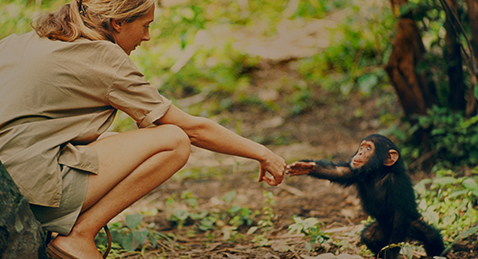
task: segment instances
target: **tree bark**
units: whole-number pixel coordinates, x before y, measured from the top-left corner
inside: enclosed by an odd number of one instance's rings
[[[475,63],[478,63],[478,1],[474,0],[466,0],[467,8],[468,6],[469,23],[471,30],[471,34],[472,38],[471,42],[474,54]],[[477,75],[471,72],[471,83],[466,97],[467,101],[466,113],[468,117],[473,116],[477,114],[477,101],[474,93],[475,91],[475,86],[477,82]]]
[[[423,57],[426,51],[418,28],[410,13],[405,14],[401,14],[398,21],[398,28],[391,56],[385,68],[394,87],[398,96],[406,117],[410,118],[414,115],[422,115],[426,114],[427,109],[438,103],[438,99],[435,86],[432,80],[430,72],[427,68],[419,68],[420,63],[423,61]],[[393,10],[397,10],[403,5],[407,3],[407,0],[391,0]]]
[[[466,107],[465,94],[466,93],[463,75],[463,70],[460,43],[457,37],[457,33],[459,33],[459,26],[455,21],[455,17],[459,17],[457,13],[457,5],[456,0],[446,0],[449,8],[446,13],[447,18],[444,26],[446,31],[445,40],[445,48],[444,55],[447,65],[447,69],[449,81],[449,97],[448,95],[449,106],[452,110],[459,111],[465,111]]]
[[[435,85],[430,74],[428,67],[424,65],[424,55],[426,52],[417,24],[414,20],[411,12],[405,13],[400,13],[400,7],[404,6],[409,1],[405,0],[391,0],[392,9],[398,17],[398,26],[392,52],[389,60],[385,68],[392,84],[395,89],[406,117],[412,124],[419,122],[413,115],[426,115],[428,109],[438,102],[438,98]],[[413,136],[408,140],[416,145],[422,145],[424,154],[428,153],[430,149],[429,142],[429,131],[423,129],[415,132]],[[426,169],[431,168],[431,159],[420,164],[420,168]]]

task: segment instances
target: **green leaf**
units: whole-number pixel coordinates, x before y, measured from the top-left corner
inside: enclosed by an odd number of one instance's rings
[[[137,228],[139,226],[143,219],[143,216],[140,214],[135,214],[133,215],[126,215],[126,219],[125,219],[127,227],[132,230]]]
[[[419,209],[423,211],[424,211],[426,210],[428,206],[426,201],[427,200],[423,199],[419,202],[418,207]]]
[[[178,219],[179,220],[183,221],[187,219],[189,215],[189,213],[183,210],[175,210],[174,213],[174,217]]]
[[[133,234],[131,233],[129,233],[123,238],[122,243],[123,248],[124,248],[129,251],[135,251],[135,250],[140,244],[140,242],[134,239]]]
[[[293,224],[288,227],[289,233],[295,232],[297,234],[301,233],[301,231],[303,228],[304,227],[298,224]]]
[[[413,250],[411,246],[407,243],[401,248],[400,252],[403,256],[404,255],[410,259],[414,258],[413,257]]]
[[[190,199],[186,199],[183,201],[191,206],[191,207],[196,208],[198,205],[198,200],[194,198],[188,198]]]
[[[228,212],[231,214],[235,214],[241,210],[241,207],[236,205],[235,205],[231,207]]]
[[[420,195],[425,195],[427,190],[426,185],[427,184],[431,182],[431,179],[424,179],[422,180],[416,184],[415,184],[414,188],[416,192]]]
[[[444,226],[449,225],[453,223],[456,219],[456,214],[450,214],[448,215],[443,216],[441,220]]]
[[[206,210],[204,211],[203,211],[199,213],[191,213],[190,215],[191,219],[195,220],[199,220],[204,218],[209,214],[207,210]]]
[[[466,120],[459,125],[458,128],[465,129],[473,125],[478,122],[478,115],[476,116],[475,116],[467,120]],[[476,92],[476,87],[475,90]]]
[[[472,191],[478,191],[478,186],[477,182],[473,179],[472,178],[468,178],[464,180],[463,183],[462,183],[465,188]]]
[[[439,177],[441,178],[437,178],[433,179],[433,184],[435,185],[442,186],[451,185],[457,182],[458,180],[452,177]]]
[[[159,239],[159,235],[157,235],[153,233],[154,234],[148,235],[148,238],[151,244],[154,246],[157,244],[158,244]]]
[[[454,191],[449,195],[446,197],[449,199],[459,196],[466,194],[469,191],[467,190],[461,190],[459,191]]]
[[[318,220],[315,218],[307,218],[307,219],[302,222],[302,223],[304,227],[304,229],[315,228],[317,223],[318,223]]]
[[[215,229],[215,225],[218,219],[217,217],[213,216],[209,216],[204,218],[203,218],[200,220],[198,228],[202,231],[213,230]]]
[[[251,235],[252,234],[260,228],[258,226],[254,226],[250,228],[249,229],[247,232],[248,235]]]
[[[439,219],[439,215],[435,211],[429,210],[422,212],[422,215],[426,220],[432,224],[437,224]]]
[[[477,83],[474,88],[475,98],[477,98],[478,100],[478,83]]]
[[[144,245],[149,233],[149,230],[145,229],[141,230],[134,230],[132,231],[133,237],[134,240],[138,242],[142,245]]]

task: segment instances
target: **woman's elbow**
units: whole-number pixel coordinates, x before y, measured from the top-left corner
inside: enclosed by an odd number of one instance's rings
[[[191,126],[186,129],[185,130],[185,131],[189,137],[190,140],[193,145],[197,143],[202,139],[206,132],[210,131],[211,129],[211,125],[215,123],[209,119],[202,117],[194,117],[192,120]]]

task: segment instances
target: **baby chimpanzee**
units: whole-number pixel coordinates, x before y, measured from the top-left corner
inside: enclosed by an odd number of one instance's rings
[[[329,180],[345,186],[355,185],[358,191],[364,211],[373,217],[376,221],[369,225],[362,231],[361,240],[377,256],[384,247],[391,244],[397,244],[411,238],[423,242],[426,251],[428,256],[438,256],[445,250],[442,237],[437,230],[422,220],[417,208],[413,186],[404,163],[401,158],[399,150],[391,140],[379,134],[373,134],[366,137],[360,144],[359,148],[349,162],[342,162],[336,163],[325,160],[304,160],[288,165],[287,171],[290,176],[307,174],[316,178]],[[392,259],[398,258],[400,247],[383,250],[383,258]]]

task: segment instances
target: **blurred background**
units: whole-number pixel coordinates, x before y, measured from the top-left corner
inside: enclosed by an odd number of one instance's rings
[[[447,243],[458,258],[476,258],[477,243],[478,151],[477,80],[478,2],[469,0],[412,0],[408,1],[348,0],[159,0],[155,21],[151,26],[151,39],[133,52],[131,58],[160,93],[191,114],[208,117],[238,133],[268,146],[290,162],[306,158],[346,160],[354,153],[361,139],[370,133],[381,133],[391,138],[399,146],[415,182],[420,209],[429,222],[441,229]],[[257,175],[257,164],[240,158],[223,156],[194,148],[188,165],[163,186],[112,223],[116,246],[110,258],[237,258],[299,258],[303,255],[316,256],[331,251],[336,254],[346,252],[364,257],[372,256],[358,242],[358,238],[345,237],[337,227],[350,226],[354,232],[366,220],[352,191],[304,178],[287,179],[281,187],[273,188],[260,184],[251,185]],[[53,11],[67,0],[0,0],[0,40],[13,33],[20,34],[31,30],[30,22],[37,12]],[[120,112],[111,130],[120,132],[136,128],[135,123]],[[409,250],[416,258],[424,252],[412,244]],[[332,228],[338,232],[323,232]]]

